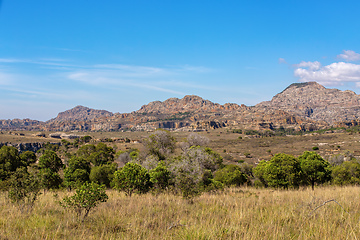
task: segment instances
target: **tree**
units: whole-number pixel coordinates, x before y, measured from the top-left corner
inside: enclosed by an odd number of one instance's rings
[[[85,145],[79,148],[79,149],[76,153],[77,156],[80,157],[85,158],[83,159],[88,159],[90,155],[96,151],[96,149],[95,145],[91,144],[86,144],[88,145]]]
[[[150,171],[150,180],[153,184],[153,185],[157,190],[162,191],[166,189],[170,184],[171,178],[171,172],[168,170],[163,161],[162,161],[158,163],[157,167],[151,170]]]
[[[39,180],[35,174],[29,173],[25,167],[19,167],[11,177],[10,182],[10,188],[8,194],[11,201],[19,205],[21,212],[27,208],[27,210],[31,209],[38,197],[41,193],[40,192],[41,188]]]
[[[114,161],[114,155],[115,153],[112,147],[108,147],[106,144],[102,143],[98,143],[98,144],[95,148],[95,152],[94,152],[89,156],[89,160],[95,165],[93,166],[99,166],[104,164],[108,164]]]
[[[117,169],[117,165],[116,163],[112,163],[112,164],[103,165],[99,166],[96,166],[91,169],[90,175],[89,177],[91,182],[96,182],[96,183],[105,185],[106,187],[110,187],[110,185],[114,177],[114,174]]]
[[[59,170],[63,167],[63,164],[61,160],[54,151],[50,150],[45,150],[44,154],[39,158],[38,169],[39,167],[39,176],[41,180],[41,185],[42,185],[44,189],[50,189],[59,188],[59,187],[62,182],[62,180],[59,174],[58,175]]]
[[[255,186],[261,186],[268,187],[267,183],[265,179],[266,169],[268,162],[264,160],[261,160],[253,170],[254,176],[258,179],[254,182]]]
[[[36,154],[34,152],[30,151],[26,151],[22,153],[19,156],[21,160],[23,166],[30,166],[32,164],[36,163],[37,159]]]
[[[330,180],[331,179],[331,175],[330,164],[326,161],[318,154],[314,152],[305,151],[299,158],[298,158],[303,175],[304,182],[311,185],[314,191],[314,187],[315,183],[316,183],[320,184]]]
[[[242,172],[240,167],[236,165],[232,164],[228,165],[227,165],[223,168],[215,172],[215,175],[214,180],[218,181],[226,185],[227,186],[239,186],[247,182],[249,180],[248,179],[247,175]]]
[[[89,143],[92,138],[91,136],[87,135],[82,137],[81,136],[80,141],[83,143]]]
[[[89,177],[91,166],[90,167],[90,162],[82,157],[74,156],[73,156],[69,159],[68,163],[68,167],[64,170],[64,175],[65,185],[70,188],[79,186],[89,181]]]
[[[127,196],[131,196],[135,192],[141,193],[145,193],[151,188],[150,176],[148,172],[145,168],[140,165],[135,163],[130,162],[125,164],[125,166],[121,168],[114,173],[114,180],[115,188],[121,191],[124,191]]]
[[[45,150],[44,154],[39,158],[39,160],[38,167],[41,169],[47,168],[51,170],[53,172],[58,172],[63,166],[63,164],[61,160],[54,151],[50,150]]]
[[[0,180],[5,180],[10,177],[12,173],[16,171],[16,169],[22,166],[22,164],[18,151],[15,147],[7,146],[2,146],[0,150]]]
[[[199,146],[192,146],[180,156],[173,159],[173,161],[170,166],[170,169],[174,176],[175,187],[180,190],[184,198],[191,199],[197,195],[201,194],[201,187],[204,183],[204,174],[209,171],[210,174],[222,166],[222,159],[220,155],[209,148],[203,148]]]
[[[70,208],[74,210],[80,218],[82,214],[83,216],[82,222],[87,217],[90,211],[96,207],[99,203],[108,201],[108,197],[105,191],[105,186],[94,183],[84,183],[81,187],[77,189],[74,195],[69,197],[65,197],[60,201],[60,205],[66,208]]]
[[[301,172],[300,163],[294,156],[282,153],[280,153],[271,158],[271,160],[267,162],[261,162],[254,170],[255,175],[261,178],[265,181],[265,185],[276,188],[281,188],[298,187],[300,183],[301,177]]]
[[[341,164],[336,166],[332,168],[332,180],[334,184],[339,185],[345,185],[360,184],[360,163],[356,161],[352,160],[350,161],[346,161]]]
[[[190,133],[187,138],[185,143],[184,141],[181,146],[182,150],[185,151],[189,148],[193,146],[207,146],[210,141],[207,137],[199,135],[200,134],[194,133]]]
[[[113,148],[109,147],[105,144],[103,143],[99,143],[99,144],[95,146],[96,145],[88,144],[83,146],[77,151],[76,155],[85,159],[89,161],[95,166],[99,166],[101,165],[110,163],[114,161],[114,152]]]
[[[161,129],[157,130],[145,140],[145,146],[150,154],[156,156],[160,160],[165,160],[168,155],[174,151],[175,145],[176,142],[174,137],[171,136],[170,132],[165,130]]]
[[[58,189],[60,186],[62,182],[62,180],[59,174],[60,173],[54,172],[48,168],[43,168],[45,169],[40,169],[39,174],[40,181],[43,188],[48,190],[53,189]]]

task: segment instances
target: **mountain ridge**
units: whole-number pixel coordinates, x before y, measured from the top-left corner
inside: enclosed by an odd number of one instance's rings
[[[203,130],[214,128],[229,127],[229,126],[261,130],[272,129],[279,127],[289,127],[299,130],[314,130],[339,125],[344,126],[359,124],[360,114],[360,95],[348,90],[329,89],[315,82],[306,83],[293,83],[276,95],[269,101],[265,101],[250,107],[234,103],[218,104],[195,95],[187,95],[182,98],[170,98],[163,101],[154,101],[144,105],[139,109],[130,113],[114,113],[104,110],[98,110],[78,105],[71,109],[59,113],[57,117],[45,122],[33,120],[0,120],[0,129],[6,129],[57,131],[122,131],[131,129],[137,131],[150,131],[160,127],[172,130],[182,130],[186,131]]]

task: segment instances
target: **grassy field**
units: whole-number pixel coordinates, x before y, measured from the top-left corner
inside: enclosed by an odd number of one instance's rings
[[[31,212],[26,213],[22,212],[14,205],[9,203],[5,193],[0,194],[0,239],[170,239],[358,239],[360,235],[360,192],[358,187],[330,187],[308,189],[281,191],[265,189],[245,188],[232,188],[216,194],[204,194],[197,198],[192,203],[172,194],[163,194],[156,196],[150,194],[127,197],[122,193],[108,189],[109,200],[105,203],[100,204],[88,217],[84,222],[79,221],[75,214],[62,208],[57,201],[69,193],[60,191],[55,193],[49,192],[41,195]]]

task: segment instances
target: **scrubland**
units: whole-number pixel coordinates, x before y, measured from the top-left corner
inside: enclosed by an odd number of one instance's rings
[[[195,199],[191,202],[173,194],[164,193],[158,195],[148,194],[128,196],[114,190],[108,190],[109,200],[101,204],[89,214],[83,223],[72,211],[63,209],[58,203],[61,198],[71,193],[64,191],[47,192],[42,194],[31,210],[21,210],[7,199],[6,193],[1,193],[0,200],[0,239],[172,239],[358,239],[360,235],[360,188],[355,186],[341,187],[326,186],[314,189],[284,190],[258,189],[248,187],[238,188],[231,188],[215,193],[205,193]]]

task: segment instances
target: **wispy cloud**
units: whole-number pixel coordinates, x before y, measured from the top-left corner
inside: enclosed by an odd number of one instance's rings
[[[5,69],[0,69],[0,90],[6,91],[7,95],[23,99],[27,98],[32,101],[53,101],[60,100],[69,102],[72,99],[77,102],[82,102],[87,99],[92,98],[88,101],[94,101],[94,95],[103,101],[109,101],[114,98],[113,93],[120,92],[126,95],[130,95],[130,92],[141,92],[145,94],[149,93],[157,95],[161,93],[166,93],[171,96],[176,95],[196,94],[197,91],[227,91],[220,87],[209,84],[198,84],[191,81],[194,76],[202,76],[213,71],[212,69],[200,66],[183,65],[177,66],[165,66],[161,67],[155,66],[130,65],[117,63],[86,65],[77,65],[70,60],[58,58],[22,59],[12,58],[1,58],[0,62]],[[30,70],[28,74],[22,70],[24,66]],[[37,65],[36,73],[32,66],[30,65]],[[83,92],[79,94],[76,89],[81,89]],[[24,72],[21,76],[16,72]],[[50,69],[50,71],[44,71],[41,69]]]
[[[287,64],[287,61],[283,58],[279,58],[278,60],[279,64]]]
[[[360,54],[355,52],[351,50],[343,50],[343,53],[338,55],[337,57],[340,59],[342,59],[348,62],[355,61],[356,61],[360,60]]]

